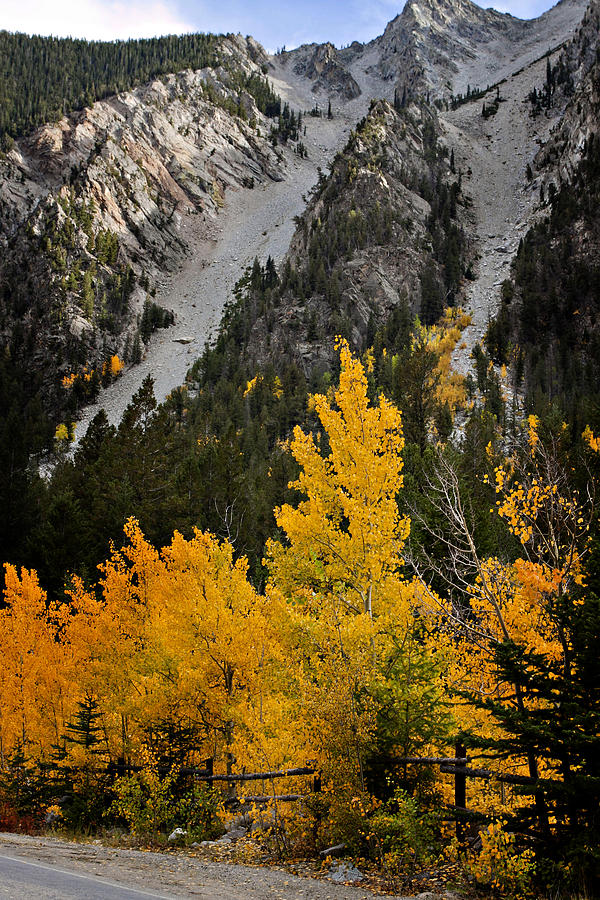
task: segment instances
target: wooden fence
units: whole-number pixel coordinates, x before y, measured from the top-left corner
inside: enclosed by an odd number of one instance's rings
[[[486,769],[478,768],[473,768],[468,765],[469,761],[464,745],[457,743],[454,757],[404,757],[397,761],[403,764],[426,765],[439,765],[441,772],[454,775],[454,805],[453,809],[456,816],[456,824],[457,838],[464,839],[464,822],[468,818],[467,797],[467,779],[472,778],[489,780],[493,779],[501,783],[520,785],[526,785],[535,784],[534,779],[524,776],[496,773]]]
[[[521,785],[534,784],[533,779],[524,776],[496,773],[486,769],[470,767],[465,747],[457,743],[454,757],[403,757],[396,761],[400,764],[421,765],[438,765],[441,773],[454,775],[454,804],[452,808],[453,815],[456,819],[457,837],[464,838],[464,822],[470,817],[467,805],[467,779],[494,779],[502,783]],[[263,772],[231,774],[214,774],[214,760],[210,758],[205,761],[204,767],[180,767],[178,774],[211,784],[218,782],[229,784],[232,788],[237,783],[256,781],[272,781],[276,779],[313,775],[312,793],[321,793],[321,771],[309,766]],[[256,803],[274,801],[290,802],[302,799],[304,795],[295,793],[281,794],[263,794],[239,797],[233,792],[226,802],[232,804]],[[142,766],[129,764],[124,758],[120,758],[115,762],[110,762],[106,772],[113,777],[120,777],[143,770]],[[170,766],[158,766],[158,772],[168,774],[171,770]]]
[[[271,781],[275,779],[313,775],[312,792],[318,794],[321,790],[321,774],[319,770],[309,766],[263,772],[231,774],[214,774],[214,760],[210,758],[205,761],[204,768],[194,767],[182,767],[177,770],[178,775],[189,776],[197,780],[212,784],[218,782],[222,782],[233,786],[237,783],[255,781]],[[305,795],[299,794],[293,794],[271,795],[263,794],[238,798],[233,794],[227,802],[234,803],[244,803],[267,802],[271,800],[284,801],[295,801],[301,799]],[[108,765],[107,773],[113,777],[121,777],[143,770],[143,766],[130,764],[122,757]],[[167,774],[171,771],[171,767],[165,766],[158,766],[158,773]]]

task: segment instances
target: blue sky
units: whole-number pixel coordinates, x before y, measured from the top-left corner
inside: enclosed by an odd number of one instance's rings
[[[401,11],[404,0],[299,0],[293,3],[271,0],[51,0],[0,0],[0,29],[41,34],[69,35],[104,40],[194,31],[237,32],[253,35],[271,51],[284,45],[290,48],[305,42],[330,40],[338,47],[354,40],[367,41],[381,34],[387,22]],[[529,18],[538,15],[553,4],[547,0],[499,0],[495,8],[523,18]]]

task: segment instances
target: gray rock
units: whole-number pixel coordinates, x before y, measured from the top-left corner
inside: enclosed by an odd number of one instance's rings
[[[363,873],[351,864],[346,862],[341,862],[333,865],[329,871],[329,879],[335,883],[358,883],[364,879]]]
[[[175,842],[181,840],[187,836],[187,830],[180,827],[177,827],[169,834],[168,839],[169,842]]]
[[[246,828],[241,826],[237,826],[229,829],[228,828],[227,835],[228,838],[233,841],[245,836],[247,832]]]
[[[328,857],[341,856],[346,847],[346,843],[341,843],[336,845],[331,846],[319,852],[320,857],[324,859]]]

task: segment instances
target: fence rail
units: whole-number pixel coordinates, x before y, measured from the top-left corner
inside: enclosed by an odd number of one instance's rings
[[[214,774],[214,760],[210,758],[205,761],[204,767],[182,767],[176,771],[178,775],[190,776],[197,780],[212,784],[218,782],[226,783],[232,786],[236,783],[258,781],[268,781],[280,778],[308,776],[314,776],[312,784],[312,793],[320,793],[322,788],[320,771],[311,766],[295,767],[283,770],[276,770],[248,773],[232,773]],[[240,803],[244,804],[267,802],[271,801],[292,802],[302,799],[305,795],[288,793],[279,795],[273,794],[269,795],[265,794],[250,796],[238,797],[232,794],[226,802],[230,804]],[[105,771],[114,778],[142,771],[144,767],[139,765],[131,764],[121,757],[115,762],[110,763]],[[158,773],[167,774],[172,771],[172,767],[166,766],[158,766]]]
[[[466,753],[466,748],[460,743],[456,743],[455,757],[405,757],[398,760],[399,764],[428,765],[438,765],[442,773],[454,775],[454,805],[453,809],[456,817],[456,827],[457,837],[462,840],[464,836],[464,826],[470,815],[467,805],[467,795],[466,790],[468,778],[491,780],[493,779],[501,783],[519,785],[530,785],[535,784],[535,779],[527,776],[497,773],[487,769],[471,767],[467,764],[471,761]]]

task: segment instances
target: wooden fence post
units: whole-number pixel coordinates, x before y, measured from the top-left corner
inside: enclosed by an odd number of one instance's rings
[[[467,777],[465,772],[459,772],[460,767],[466,769],[466,765],[461,766],[457,766],[457,770],[455,773],[455,793],[454,804],[457,810],[456,829],[456,836],[459,841],[463,841],[464,837],[464,823],[461,819],[460,810],[466,810],[466,787]],[[461,742],[457,742],[455,746],[455,755],[458,760],[466,757],[466,749]]]

